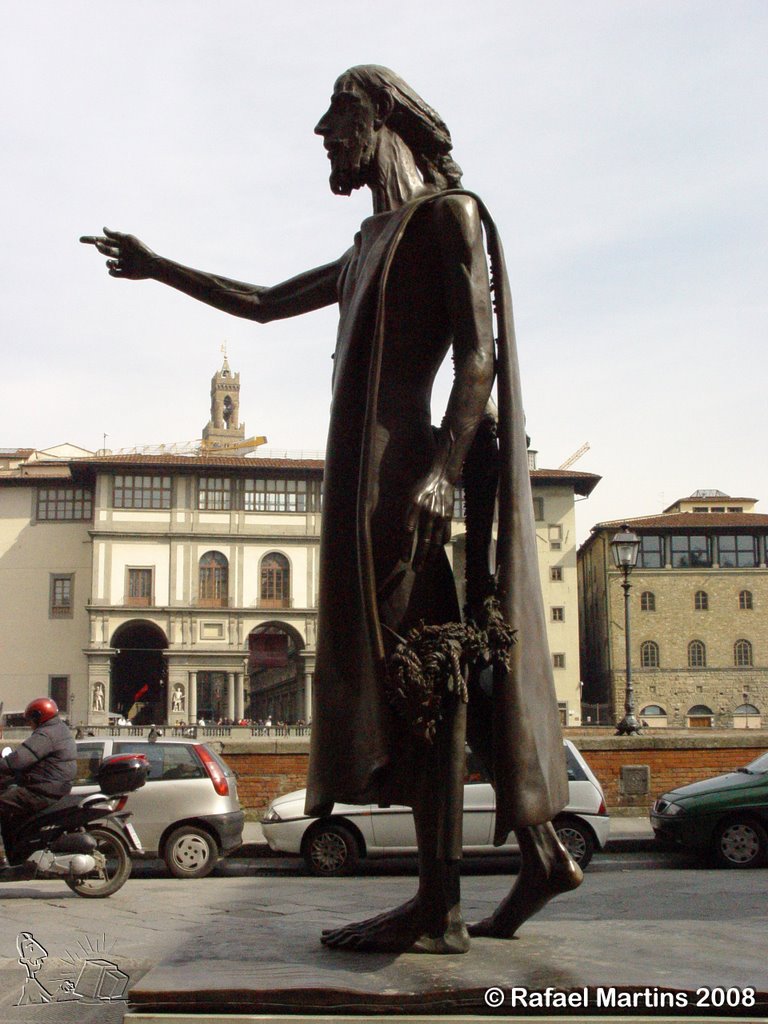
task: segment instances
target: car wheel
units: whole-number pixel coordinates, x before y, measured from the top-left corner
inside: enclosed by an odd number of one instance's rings
[[[353,873],[359,861],[360,853],[356,839],[349,829],[337,823],[321,824],[314,826],[307,838],[304,849],[304,858],[310,872],[316,876],[329,877],[347,875]]]
[[[575,862],[583,869],[588,865],[592,858],[595,848],[595,841],[589,828],[574,818],[564,818],[555,821],[554,826],[558,837]]]
[[[768,836],[765,830],[755,819],[746,818],[731,818],[716,828],[713,839],[713,851],[716,862],[720,867],[739,868],[751,868],[764,864],[768,856]]]
[[[195,826],[180,826],[169,835],[164,848],[164,860],[171,874],[178,879],[203,878],[210,874],[218,862],[219,856],[215,841],[208,832]]]

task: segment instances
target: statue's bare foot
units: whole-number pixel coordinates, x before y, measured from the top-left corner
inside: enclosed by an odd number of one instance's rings
[[[434,925],[434,913],[430,914],[420,897],[417,896],[399,907],[364,921],[324,931],[321,940],[323,944],[331,948],[364,952],[384,952],[388,953],[419,952],[441,954],[466,952],[469,947],[469,935],[458,908],[452,909],[444,919],[442,928]]]
[[[468,926],[469,935],[475,937],[512,938],[521,925],[545,906],[548,901],[558,895],[577,888],[583,880],[583,871],[568,855],[566,859],[560,859],[547,871],[537,864],[534,869],[526,871],[524,864],[513,888],[491,916]]]

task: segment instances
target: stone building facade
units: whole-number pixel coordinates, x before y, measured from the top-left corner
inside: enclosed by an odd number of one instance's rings
[[[91,453],[65,445],[42,454],[29,449],[0,452],[0,695],[6,709],[21,708],[33,697],[50,692],[75,723],[104,724],[118,716],[140,723],[259,720],[310,721],[314,667],[323,459],[248,457],[240,415],[240,380],[225,361],[211,382],[211,417],[200,448],[184,454],[171,452]],[[557,690],[564,725],[580,722],[575,524],[575,495],[588,496],[600,477],[568,470],[538,470],[531,452],[531,473],[541,574]],[[455,532],[448,550],[459,581],[463,579],[464,539],[462,498],[457,494]]]
[[[768,567],[768,516],[754,512],[755,498],[733,498],[718,491],[700,491],[673,504],[661,514],[626,520],[642,542],[638,562],[630,577],[630,624],[632,673],[636,712],[649,726],[758,728],[768,721]],[[625,520],[597,523],[578,553],[581,663],[585,702],[610,704],[617,722],[623,715],[626,686],[623,575],[614,567],[609,543]]]

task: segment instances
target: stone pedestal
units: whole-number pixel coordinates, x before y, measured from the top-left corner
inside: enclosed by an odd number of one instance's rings
[[[149,971],[133,988],[129,997],[138,1022],[143,1014],[177,1014],[179,1022],[194,1014],[278,1015],[299,1013],[303,1019],[365,1018],[369,1015],[410,1016],[412,1020],[470,1020],[473,1015],[508,1020],[534,1015],[582,1019],[595,1015],[628,1019],[652,1017],[676,1020],[689,1017],[720,1018],[724,1007],[714,1007],[704,992],[755,991],[753,1007],[748,996],[727,1012],[742,1020],[762,1019],[768,1010],[768,982],[763,949],[752,949],[740,942],[738,925],[721,922],[697,923],[695,945],[679,921],[644,921],[633,927],[618,921],[528,923],[521,938],[510,941],[474,940],[469,954],[450,956],[356,954],[325,950],[318,941],[320,915],[327,921],[328,909],[276,907],[274,923],[263,923],[245,942],[243,928],[231,919],[229,929],[218,926],[205,952],[198,950],[194,962],[175,957]],[[368,879],[345,883],[365,885]]]

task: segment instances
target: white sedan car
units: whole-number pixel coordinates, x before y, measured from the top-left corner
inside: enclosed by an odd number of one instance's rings
[[[318,819],[304,815],[305,789],[275,798],[261,822],[266,840],[272,851],[302,855],[310,872],[320,876],[348,875],[354,872],[361,858],[413,854],[417,852],[414,819],[410,808],[401,806],[380,807],[335,804],[331,815]],[[604,848],[610,827],[603,793],[599,782],[572,743],[565,739],[570,796],[568,804],[554,822],[559,837],[582,868],[588,864],[595,850]],[[492,843],[495,820],[495,796],[492,786],[472,754],[468,752],[467,782],[464,791],[463,837],[465,855],[517,852],[516,843],[494,848]]]

